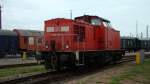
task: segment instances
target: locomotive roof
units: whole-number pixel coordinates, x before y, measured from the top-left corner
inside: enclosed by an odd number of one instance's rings
[[[16,36],[18,35],[14,32],[9,30],[0,30],[0,35],[3,36],[1,35],[6,36]]]
[[[135,37],[131,37],[125,36],[121,36],[121,39],[138,39]]]
[[[54,18],[46,20],[45,21],[45,22],[55,20],[63,20],[74,21],[72,19],[62,18]]]
[[[18,29],[14,29],[14,31],[16,31],[19,35],[24,36],[43,36],[44,35],[44,31],[31,30],[26,30]]]
[[[98,18],[102,20],[103,21],[110,23],[110,21],[101,17],[97,16],[89,15],[82,15],[84,16],[75,17],[75,19],[88,17],[91,18]]]

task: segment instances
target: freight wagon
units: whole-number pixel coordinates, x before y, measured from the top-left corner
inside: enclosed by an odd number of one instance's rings
[[[20,53],[25,52],[29,53],[27,54],[31,56],[33,56],[31,55],[35,56],[35,52],[39,50],[40,47],[41,49],[41,45],[43,41],[43,37],[44,33],[43,31],[31,30],[27,30],[15,29],[12,31],[16,32],[19,40],[19,50],[22,52]]]
[[[121,49],[129,52],[134,52],[139,50],[142,49],[146,51],[149,51],[150,49],[150,39],[148,38],[143,38],[129,37],[121,37]]]
[[[6,55],[7,54],[11,54],[9,55],[16,54],[23,54],[23,52],[27,52],[28,54],[28,56],[35,56],[35,52],[36,52],[41,48],[43,47],[43,37],[44,33],[43,31],[29,30],[14,29],[13,31],[7,30],[0,30],[0,57],[2,57]]]
[[[16,33],[12,31],[6,30],[0,30],[0,58],[4,57],[6,53],[7,55],[7,53],[10,54],[16,54],[18,51],[18,46],[19,48],[18,43],[18,38]]]

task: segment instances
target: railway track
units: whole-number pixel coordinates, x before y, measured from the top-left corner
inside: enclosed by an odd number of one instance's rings
[[[0,65],[0,69],[7,68],[22,67],[27,66],[31,66],[40,65],[37,63],[24,63],[22,64],[14,64],[4,65]]]
[[[66,77],[68,78],[74,76],[82,75],[83,74],[92,73],[93,70],[94,70],[95,73],[95,69],[86,69],[87,70],[77,69],[80,71],[74,71],[66,70],[58,72],[56,71],[51,71],[37,74],[23,77],[11,79],[10,80],[6,80],[0,81],[0,84],[47,84],[52,82],[56,82],[57,80],[57,82],[66,78]],[[133,61],[135,60],[135,56],[134,55],[132,56],[123,56],[122,60],[119,62],[117,63],[122,63],[126,62]],[[116,66],[114,65],[109,65],[111,66],[107,66],[100,69],[101,70],[105,70],[107,68],[111,68]],[[145,56],[146,60],[148,58],[150,58],[150,55],[148,54],[146,54]],[[99,69],[98,70],[99,72]]]

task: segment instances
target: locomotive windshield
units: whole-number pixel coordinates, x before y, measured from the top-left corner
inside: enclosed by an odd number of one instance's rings
[[[95,19],[91,19],[91,24],[94,25],[100,25],[101,23],[100,19],[94,18]]]
[[[103,25],[106,27],[112,28],[110,27],[112,27],[110,23],[110,22],[103,21]]]

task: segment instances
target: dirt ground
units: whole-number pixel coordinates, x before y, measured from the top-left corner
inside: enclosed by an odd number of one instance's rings
[[[149,81],[143,78],[145,77],[139,76],[135,77],[137,78],[130,80],[132,79],[123,80],[119,83],[124,84],[150,84],[148,83],[143,82],[145,81]]]
[[[130,66],[134,64],[132,63],[122,63],[124,64],[119,64],[111,68],[106,69],[102,70],[100,70],[100,71],[93,74],[91,74],[85,75],[80,77],[80,76],[72,78],[69,79],[62,82],[60,83],[63,84],[107,84],[111,81],[112,77],[120,74],[127,70],[129,67],[132,67]]]

